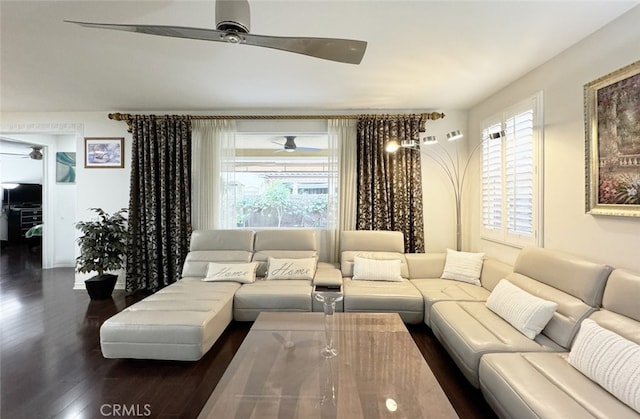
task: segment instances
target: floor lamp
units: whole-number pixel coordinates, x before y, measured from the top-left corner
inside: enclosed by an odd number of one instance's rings
[[[461,252],[462,244],[462,231],[461,208],[463,190],[469,166],[475,154],[487,141],[502,138],[505,134],[504,130],[490,134],[486,137],[473,148],[464,161],[462,160],[458,148],[459,142],[456,142],[463,137],[462,133],[458,130],[453,131],[446,134],[447,141],[456,141],[455,152],[451,152],[439,142],[435,136],[426,136],[422,130],[420,130],[420,135],[418,140],[403,140],[400,144],[396,141],[389,141],[385,148],[387,152],[394,152],[401,148],[405,148],[418,151],[437,164],[444,172],[454,193],[456,229],[456,250]]]

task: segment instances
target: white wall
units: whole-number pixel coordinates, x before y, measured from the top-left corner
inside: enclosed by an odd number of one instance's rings
[[[640,218],[585,215],[585,138],[583,96],[583,86],[587,83],[638,60],[640,56],[640,7],[636,7],[623,16],[476,106],[469,112],[469,127],[473,142],[478,143],[482,120],[540,90],[544,93],[544,247],[568,252],[620,268],[624,267],[640,272]],[[480,218],[479,193],[471,194],[467,216],[470,220],[467,246],[475,251],[484,251],[511,263],[515,261],[518,250],[485,241],[480,238]],[[475,178],[474,184],[479,190],[479,180]]]
[[[421,161],[422,169],[425,246],[425,252],[444,252],[448,248],[456,249],[456,228],[454,190],[448,178],[442,168],[424,154],[438,152],[441,145],[454,157],[459,154],[462,170],[466,159],[468,141],[462,140],[452,142],[446,141],[446,133],[459,129],[465,136],[467,132],[467,111],[444,111],[446,118],[435,121],[427,121],[426,128],[426,134],[436,136],[440,145],[422,146],[422,156]],[[466,182],[472,180],[468,174]]]

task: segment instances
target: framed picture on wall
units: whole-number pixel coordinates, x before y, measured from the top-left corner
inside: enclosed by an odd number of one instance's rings
[[[124,168],[124,138],[109,138],[89,137],[85,139],[85,168]]]
[[[76,175],[76,152],[56,152],[56,182],[59,183],[74,184]]]
[[[586,145],[586,212],[597,215],[628,216],[640,217],[640,60],[589,83],[584,88]]]

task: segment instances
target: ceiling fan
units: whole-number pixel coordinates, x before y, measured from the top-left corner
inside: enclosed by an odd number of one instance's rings
[[[43,159],[42,148],[41,146],[32,146],[32,151],[29,153],[18,153],[0,152],[0,154],[4,155],[8,155],[23,156],[23,158],[27,158],[28,157],[34,160],[41,160]]]
[[[275,141],[271,141],[275,144],[278,144],[284,148],[281,149],[274,152],[291,152],[298,151],[317,152],[322,150],[320,148],[306,147],[298,147],[295,142],[296,136],[285,136],[285,143],[280,143]]]
[[[163,36],[251,45],[276,49],[349,64],[359,64],[365,53],[367,42],[355,40],[327,38],[295,37],[281,37],[250,34],[250,9],[248,0],[217,0],[215,9],[216,21],[216,30],[201,28],[173,26],[126,24],[95,23],[65,20],[65,22],[77,24],[84,27],[108,29]]]

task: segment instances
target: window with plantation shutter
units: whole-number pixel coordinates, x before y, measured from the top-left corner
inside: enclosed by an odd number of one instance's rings
[[[541,130],[541,104],[542,94],[538,94],[516,105],[505,110],[499,115],[485,121],[482,130],[483,141],[482,150],[482,238],[520,247],[530,245],[541,245],[540,227],[541,223],[540,177],[541,171],[539,158],[542,145]],[[496,139],[489,139],[489,134],[504,131],[503,137]]]

